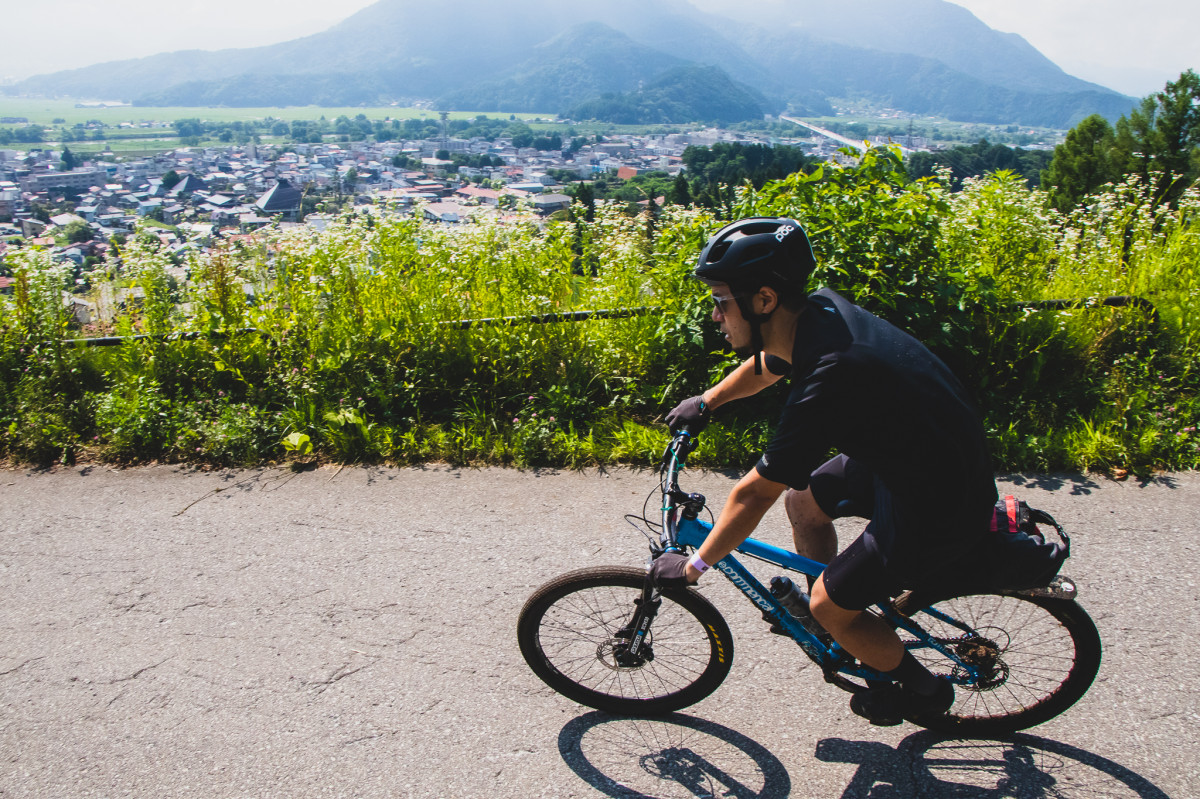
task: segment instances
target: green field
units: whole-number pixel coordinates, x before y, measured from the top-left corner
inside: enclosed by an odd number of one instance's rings
[[[249,108],[164,107],[160,108],[124,106],[110,107],[78,107],[72,99],[41,99],[0,97],[0,117],[22,118],[47,128],[44,141],[36,145],[12,144],[17,150],[30,146],[59,147],[64,143],[56,139],[57,130],[97,121],[105,126],[103,140],[82,140],[65,143],[75,152],[93,154],[109,150],[118,156],[141,157],[179,148],[182,144],[171,127],[119,128],[121,124],[172,123],[177,120],[198,118],[209,123],[260,121],[268,118],[286,121],[328,119],[364,115],[370,120],[439,118],[439,111],[409,107],[271,107]],[[637,126],[587,122],[568,126],[555,121],[550,114],[473,111],[449,111],[449,118],[469,120],[483,114],[495,119],[515,118],[526,123],[537,132],[555,131],[579,136],[663,133],[694,129],[701,125]],[[288,144],[289,138],[260,135],[261,144]],[[216,138],[201,140],[201,146],[221,146]]]
[[[68,127],[95,119],[107,125],[117,125],[124,122],[138,123],[193,118],[209,121],[232,122],[264,119],[270,117],[282,120],[312,120],[322,117],[333,119],[344,115],[352,118],[361,113],[372,120],[438,117],[438,110],[397,107],[320,107],[316,106],[251,108],[157,107],[77,107],[74,100],[60,100],[0,97],[0,117],[23,117],[34,123],[43,125],[62,124]],[[497,117],[509,117],[507,113],[476,111],[456,111],[449,114],[451,119],[471,119],[481,114]],[[552,119],[554,115],[518,113],[515,117],[528,121]],[[57,119],[63,119],[64,123],[53,123]]]

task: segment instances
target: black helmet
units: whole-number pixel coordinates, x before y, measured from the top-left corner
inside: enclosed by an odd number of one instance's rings
[[[710,238],[701,254],[694,276],[704,281],[729,284],[735,291],[753,291],[768,285],[783,293],[804,294],[809,277],[816,264],[809,241],[801,225],[793,219],[778,217],[751,217],[728,224]]]

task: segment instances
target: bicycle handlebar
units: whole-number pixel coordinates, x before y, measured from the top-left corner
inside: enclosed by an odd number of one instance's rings
[[[676,538],[676,528],[681,504],[685,517],[692,518],[705,506],[705,497],[700,494],[687,494],[678,486],[678,475],[684,465],[685,458],[698,447],[698,438],[686,426],[675,432],[662,457],[660,473],[661,478],[660,489],[662,496],[662,524],[661,542],[663,551],[677,549]]]

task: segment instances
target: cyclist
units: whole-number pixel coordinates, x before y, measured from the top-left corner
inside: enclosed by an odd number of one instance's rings
[[[782,494],[798,553],[829,565],[811,586],[811,613],[850,654],[893,679],[853,695],[851,709],[878,726],[899,724],[905,715],[942,714],[954,703],[950,681],[932,674],[904,648],[894,630],[864,609],[910,588],[934,588],[968,577],[973,551],[985,538],[997,494],[981,423],[961,384],[943,363],[914,338],[826,288],[807,295],[807,282],[816,262],[801,224],[788,218],[748,218],[727,225],[708,240],[693,274],[710,287],[715,305],[712,316],[743,363],[701,395],[684,400],[666,416],[673,431],[688,424],[695,433],[707,423],[713,410],[731,401],[753,395],[790,374],[791,388],[774,434],[756,466],[736,484],[706,541],[689,560],[680,554],[664,554],[652,564],[652,577],[662,589],[694,584],[703,572],[741,544]],[[838,555],[833,518],[855,515],[870,520],[861,535]]]

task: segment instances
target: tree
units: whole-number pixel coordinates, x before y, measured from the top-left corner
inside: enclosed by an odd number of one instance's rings
[[[803,169],[810,159],[798,148],[783,146],[771,147],[766,145],[719,142],[711,147],[688,146],[682,155],[682,159],[689,175],[693,177],[692,191],[698,196],[707,187],[717,192],[719,186],[738,186],[749,180],[755,188],[761,188],[767,180],[780,179]]]
[[[1121,159],[1117,151],[1114,130],[1107,120],[1097,114],[1086,118],[1067,134],[1064,143],[1055,147],[1053,159],[1047,169],[1041,173],[1041,184],[1048,188],[1052,205],[1064,212],[1068,212],[1084,198],[1107,183],[1119,181],[1122,175]]]
[[[1039,186],[1041,173],[1048,165],[1052,157],[1049,152],[1013,149],[1001,144],[992,144],[986,139],[981,139],[975,145],[957,147],[935,153],[923,152],[914,153],[908,158],[906,166],[908,176],[913,180],[934,175],[947,166],[950,170],[950,184],[952,192],[961,190],[963,180],[1005,170],[1019,173],[1030,187]]]
[[[685,206],[690,206],[692,202],[690,187],[684,173],[680,172],[676,177],[671,189],[667,197],[668,202],[675,205]]]
[[[527,124],[516,122],[509,125],[506,132],[512,142],[514,147],[521,148],[526,148],[531,146],[535,137],[533,131]]]
[[[1163,91],[1147,96],[1127,117],[1123,117],[1117,122],[1116,139],[1117,150],[1126,158],[1125,172],[1137,172],[1149,181],[1154,172],[1155,201],[1173,204],[1200,174],[1200,75],[1189,69],[1176,81],[1167,83]]]
[[[576,189],[574,193],[574,200],[584,206],[584,220],[589,223],[593,222],[595,218],[595,194],[592,185],[583,181]]]
[[[70,151],[69,147],[64,147],[60,168],[61,171],[70,171],[75,169],[79,164],[77,157]]]
[[[180,138],[185,139],[194,139],[198,140],[204,135],[205,129],[204,123],[198,118],[177,119],[173,124]]]
[[[86,242],[92,240],[93,236],[93,232],[91,226],[86,222],[82,220],[76,220],[70,222],[58,230],[55,235],[55,240],[60,246],[65,244]]]
[[[163,188],[169,190],[179,183],[182,179],[180,175],[174,170],[170,170],[162,175],[162,184]]]

